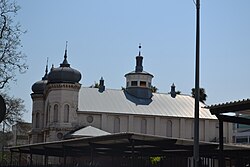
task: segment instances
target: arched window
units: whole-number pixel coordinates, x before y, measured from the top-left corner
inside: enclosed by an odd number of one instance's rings
[[[172,137],[172,122],[173,121],[169,120],[167,122],[167,129],[166,136],[168,137]]]
[[[67,104],[65,105],[64,106],[64,122],[69,122],[69,105]]]
[[[142,119],[141,122],[141,133],[146,134],[147,132],[147,120],[146,119]]]
[[[116,133],[120,132],[120,120],[117,116],[114,121],[114,133]]]
[[[35,127],[38,128],[40,127],[40,116],[39,112],[37,112],[35,117],[36,117]]]
[[[54,122],[58,122],[58,115],[59,117],[58,112],[58,105],[56,103],[54,106],[54,120],[53,118]]]
[[[49,105],[47,105],[46,113],[45,118],[46,118],[45,121],[45,125],[47,125],[49,123],[50,119],[49,118],[51,106]]]

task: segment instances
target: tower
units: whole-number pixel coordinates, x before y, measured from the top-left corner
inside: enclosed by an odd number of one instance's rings
[[[77,126],[77,115],[76,113],[78,105],[78,95],[81,85],[79,82],[81,79],[81,73],[78,71],[70,67],[67,58],[67,44],[66,46],[64,55],[64,59],[58,68],[52,67],[48,75],[48,80],[46,88],[44,94],[45,100],[44,129],[45,134],[44,135],[44,141],[50,141],[61,140],[66,133],[73,129]]]
[[[152,97],[152,93],[151,86],[153,75],[143,70],[143,57],[141,54],[141,45],[139,45],[139,53],[137,57],[136,55],[136,63],[135,70],[129,73],[125,74],[126,80],[126,91],[130,94],[138,98],[145,98],[147,99]]]
[[[32,113],[32,130],[30,136],[31,134],[31,143],[43,142],[43,130],[42,132],[44,125],[44,116],[45,110],[44,106],[45,102],[44,95],[44,91],[46,87],[48,80],[48,60],[45,71],[45,75],[42,78],[42,80],[38,81],[32,85],[32,89],[33,93],[32,92],[31,97],[33,102]]]

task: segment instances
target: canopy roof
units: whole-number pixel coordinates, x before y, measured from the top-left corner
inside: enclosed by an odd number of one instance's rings
[[[250,112],[250,99],[244,99],[242,100],[236,101],[219,104],[209,106],[205,106],[210,110],[211,114],[217,115],[215,116],[220,120],[225,122],[229,122],[243,124],[250,125],[250,118],[249,120]],[[229,113],[231,114],[228,114]]]
[[[65,156],[90,156],[92,151],[94,151],[96,155],[115,155],[124,156],[134,154],[134,155],[155,156],[159,155],[180,156],[186,156],[184,157],[192,156],[193,144],[193,140],[180,139],[140,134],[132,133],[119,133],[117,134],[112,134],[94,137],[80,138],[59,141],[42,143],[32,144],[20,146],[12,147],[8,148],[13,152],[18,152],[22,153],[33,154],[62,157]],[[200,156],[216,156],[218,152],[218,143],[204,142],[200,142]],[[250,151],[250,147],[246,147],[230,145],[225,145],[224,153],[237,154],[237,151],[239,151],[243,154],[249,155]]]

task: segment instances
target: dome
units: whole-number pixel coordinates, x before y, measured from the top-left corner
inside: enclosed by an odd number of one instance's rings
[[[49,72],[48,79],[49,83],[76,83],[80,81],[81,79],[81,73],[78,71],[74,69],[73,68],[60,66],[59,68],[53,68],[50,73]]]
[[[56,68],[52,68],[49,74],[48,75],[48,82],[51,83],[78,83],[81,79],[81,73],[78,71],[70,67],[70,65],[67,60],[67,50],[65,50],[64,60],[62,64],[60,64],[60,67]]]
[[[38,81],[32,85],[32,91],[35,93],[42,94],[43,93],[48,81],[48,75],[47,74],[48,70],[46,65],[46,67],[45,74],[43,78],[41,79],[43,80]]]
[[[38,81],[32,85],[32,91],[35,93],[43,93],[44,90],[46,86],[47,82],[47,80],[42,80]]]

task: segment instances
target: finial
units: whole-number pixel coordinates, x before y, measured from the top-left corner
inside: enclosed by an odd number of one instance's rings
[[[49,73],[48,72],[48,60],[49,58],[47,56],[47,61],[46,65],[45,74]]]
[[[48,78],[48,58],[47,56],[46,68],[45,69],[45,73],[43,77],[42,76],[42,80],[47,80]]]
[[[139,43],[139,54],[140,55],[136,56],[136,63],[135,72],[142,72],[143,70],[142,61],[143,63],[143,57],[141,55],[141,43]]]
[[[50,71],[53,71],[54,67],[54,64],[52,64]]]
[[[65,59],[67,59],[67,47],[68,41],[66,41],[65,53],[64,58]]]
[[[64,59],[62,64],[60,64],[60,67],[70,67],[70,65],[67,60],[67,49],[68,41],[66,41],[66,45],[65,50]]]
[[[139,56],[141,56],[141,43],[139,43]]]

